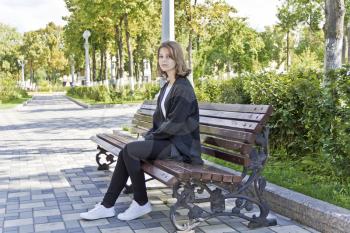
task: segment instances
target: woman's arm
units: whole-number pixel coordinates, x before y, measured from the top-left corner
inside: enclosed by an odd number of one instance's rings
[[[167,113],[167,117],[165,121],[155,130],[146,136],[145,138],[149,140],[154,139],[165,139],[169,138],[174,135],[178,135],[180,133],[187,134],[193,130],[187,126],[192,124],[186,124],[188,117],[191,113],[193,104],[195,100],[195,96],[192,88],[193,87],[189,88],[183,85],[179,85],[174,91],[174,95],[170,101],[172,101],[170,108]]]

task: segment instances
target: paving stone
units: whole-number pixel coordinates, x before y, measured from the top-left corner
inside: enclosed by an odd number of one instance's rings
[[[35,200],[39,200],[53,198],[55,197],[54,194],[42,194],[38,195],[32,195],[32,199]]]
[[[34,226],[32,225],[28,225],[24,226],[20,226],[19,229],[19,233],[30,233],[34,232]]]
[[[276,232],[281,233],[309,233],[311,232],[307,230],[295,225],[291,225],[287,226],[280,226],[270,227],[270,229]]]
[[[75,228],[78,228],[82,230],[80,227],[80,225],[79,221],[75,220],[64,220],[65,226],[67,229],[73,228],[77,229]]]
[[[45,207],[45,204],[42,202],[34,202],[32,203],[20,204],[20,209],[36,208],[37,207]]]
[[[150,228],[137,230],[133,231],[136,233],[156,233],[154,232],[161,233],[169,233],[162,227],[158,227],[154,228]]]
[[[51,216],[60,215],[60,210],[58,209],[50,209],[48,210],[42,210],[34,211],[34,217],[38,217]]]
[[[80,220],[81,227],[82,226],[84,228],[86,228],[96,226],[106,225],[109,224],[108,220],[106,219],[100,219],[92,221]]]
[[[4,222],[4,226],[5,228],[9,227],[20,226],[27,225],[31,225],[33,224],[33,220],[32,218],[29,218],[25,219],[21,219],[9,220],[5,220]]]
[[[64,221],[77,220],[81,219],[80,218],[80,213],[74,213],[70,214],[63,214],[62,217]]]
[[[209,233],[221,233],[226,232],[224,233],[239,232],[237,231],[236,231],[230,227],[224,224],[217,224],[219,225],[214,225],[202,226],[198,227],[204,232]]]
[[[37,224],[35,224],[35,230],[36,232],[47,231],[61,230],[65,229],[64,223],[62,222],[57,222],[53,223]]]
[[[48,218],[46,216],[43,216],[39,217],[35,217],[34,220],[35,224],[49,223],[48,222]]]

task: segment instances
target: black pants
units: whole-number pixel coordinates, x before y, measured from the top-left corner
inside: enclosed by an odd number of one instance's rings
[[[144,173],[141,167],[141,160],[145,160],[148,159],[152,160],[157,159],[164,159],[170,156],[171,150],[171,142],[168,140],[148,140],[144,141],[138,141],[132,142],[128,144],[120,151],[115,169],[108,189],[101,204],[107,208],[113,207],[118,197],[125,186],[129,177],[130,177],[132,184],[134,195],[134,200],[140,205],[145,205],[148,201]]]

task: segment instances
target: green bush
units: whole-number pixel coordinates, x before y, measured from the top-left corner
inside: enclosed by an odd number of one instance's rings
[[[233,103],[271,104],[275,110],[269,122],[270,132],[270,146],[273,152],[284,151],[284,153],[272,153],[283,161],[292,159],[301,161],[300,165],[306,170],[312,169],[317,174],[334,175],[345,178],[350,175],[350,79],[347,73],[349,66],[328,74],[333,84],[326,88],[322,87],[324,74],[318,71],[303,69],[296,70],[287,74],[277,74],[272,72],[259,74],[252,74],[225,81],[206,81],[197,85],[196,90],[197,97],[201,101]]]
[[[14,76],[8,73],[6,73],[0,72],[0,103],[5,103],[18,99],[25,98],[29,97],[27,92],[26,91],[21,89],[17,84],[16,80]]]
[[[129,86],[125,86],[124,88],[119,90],[117,89],[109,88],[105,86],[84,87],[80,87],[68,88],[67,95],[77,98],[91,100],[95,102],[106,103],[122,103],[126,101],[128,102],[137,101],[141,101],[147,99],[154,99],[155,95],[159,92],[159,86],[157,85],[146,84],[145,86],[132,92],[131,91]]]
[[[221,94],[220,85],[220,81],[213,79],[211,79],[207,78],[202,81],[197,83],[197,85],[195,85],[195,92],[198,100],[202,102],[219,102]]]
[[[252,103],[261,104],[271,104],[274,108],[274,112],[270,124],[272,129],[271,134],[272,137],[271,144],[273,148],[283,146],[289,155],[297,155],[301,156],[306,153],[318,153],[322,147],[322,143],[320,140],[320,135],[323,135],[327,120],[325,117],[328,113],[324,106],[323,95],[320,84],[321,76],[315,72],[311,71],[306,73],[299,72],[295,73],[291,73],[284,75],[279,75],[272,73],[263,74],[255,76],[247,77],[244,86],[245,90],[250,94]]]

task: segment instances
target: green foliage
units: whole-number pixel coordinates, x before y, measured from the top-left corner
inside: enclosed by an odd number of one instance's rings
[[[7,103],[13,101],[17,99],[25,98],[29,97],[26,91],[23,90],[19,88],[16,82],[14,77],[10,74],[8,73],[0,72],[0,103]]]
[[[350,176],[350,87],[349,67],[345,67],[340,69],[331,71],[327,73],[328,78],[330,81],[329,85],[324,88],[324,93],[327,106],[329,110],[328,118],[330,123],[327,125],[328,133],[327,137],[324,137],[324,148],[331,162],[341,169],[338,170],[338,174],[342,176]]]
[[[68,95],[75,98],[84,99],[92,101],[95,103],[102,103],[106,104],[113,103],[121,103],[126,102],[141,101],[147,99],[154,99],[155,95],[159,92],[159,85],[153,85],[147,84],[144,88],[138,89],[132,93],[130,87],[126,86],[122,89],[119,90],[106,87],[106,86],[82,87],[76,87],[68,89],[67,94]]]
[[[290,73],[286,75],[278,75],[271,73],[248,77],[245,83],[245,88],[250,93],[252,102],[259,104],[272,104],[274,108],[274,113],[271,120],[272,136],[271,144],[273,148],[284,147],[289,155],[301,156],[306,153],[319,152],[322,147],[322,143],[319,136],[324,134],[325,128],[327,121],[325,117],[328,113],[324,105],[323,97],[320,83],[321,77],[317,72],[312,71],[296,73]]]
[[[214,79],[202,79],[195,87],[195,92],[198,100],[204,102],[219,102],[220,94],[220,83],[218,80]]]
[[[318,71],[305,69],[297,69],[287,74],[266,73],[245,75],[231,80],[222,81],[210,79],[197,84],[196,89],[197,98],[201,101],[235,103],[271,104],[275,110],[269,122],[270,132],[270,146],[273,151],[284,151],[275,155],[282,161],[293,159],[300,162],[301,169],[310,170],[316,174],[331,175],[337,176],[343,182],[350,174],[350,82],[350,78],[347,74],[348,67],[328,74],[331,85],[326,88],[322,87],[323,73]]]
[[[16,31],[16,29],[6,25],[0,23],[0,71],[5,72],[9,72],[13,74],[17,73],[19,65],[17,60],[19,59],[19,47],[22,40],[22,37],[20,33]]]
[[[323,67],[323,61],[319,59],[318,55],[314,52],[312,51],[308,48],[299,55],[297,54],[293,54],[292,59],[293,62],[292,63],[290,67],[290,71],[295,72],[299,70],[300,71],[312,69],[313,70],[321,70]]]
[[[244,87],[244,77],[239,76],[232,79],[226,80],[221,83],[220,86],[221,93],[219,98],[219,102],[226,103],[231,103],[246,104],[251,103],[251,99],[250,95],[246,90]]]

